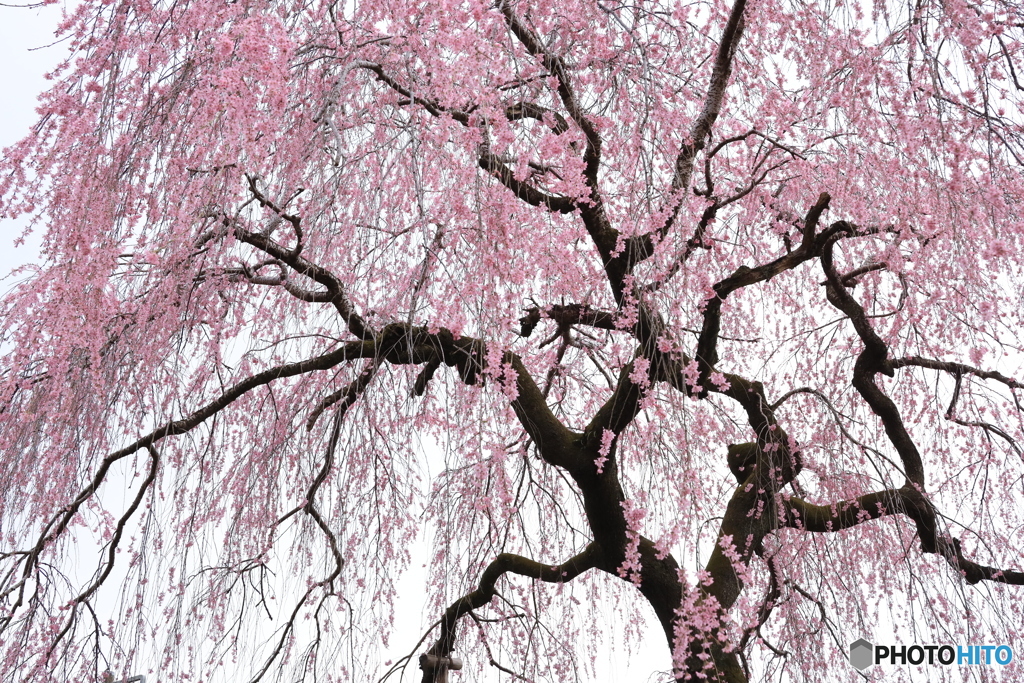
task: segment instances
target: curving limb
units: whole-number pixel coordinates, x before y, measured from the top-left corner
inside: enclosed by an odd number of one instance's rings
[[[671,187],[671,202],[666,221],[657,232],[657,237],[662,240],[672,227],[678,216],[685,193],[690,185],[694,163],[699,152],[705,148],[709,136],[720,113],[731,74],[734,59],[744,28],[744,14],[747,0],[736,0],[731,9],[717,49],[712,73],[701,112],[693,123],[687,137],[676,158]]]
[[[599,201],[597,186],[601,155],[602,141],[593,123],[589,118],[580,103],[567,67],[563,59],[548,48],[540,36],[526,24],[520,16],[515,13],[509,0],[499,0],[498,7],[510,30],[531,55],[541,58],[545,67],[557,80],[557,93],[570,117],[585,135],[587,146],[584,156],[586,167],[584,174],[592,193],[591,200]]]
[[[373,363],[334,400],[342,402],[336,415],[341,416],[366,388],[379,364],[386,361],[395,364],[441,363],[458,368],[460,375],[469,384],[482,369],[482,342],[464,337],[457,340],[447,329],[433,334],[424,329],[401,324],[395,324],[387,327],[372,339],[345,343],[332,350],[305,360],[276,366],[255,374],[229,387],[216,398],[182,418],[164,424],[128,445],[104,457],[89,482],[70,503],[52,517],[43,528],[33,548],[8,554],[16,559],[22,576],[27,577],[37,568],[41,554],[55,539],[64,534],[84,504],[95,496],[115,463],[143,449],[155,454],[155,445],[170,437],[186,434],[225,409],[249,392],[278,380],[333,368],[347,361],[369,359]],[[505,354],[503,360],[517,376],[518,397],[513,401],[513,407],[530,436],[551,464],[570,469],[579,469],[583,460],[568,444],[574,437],[557,419],[548,407],[542,393],[518,357],[513,354]],[[322,471],[309,492],[313,494],[327,471]],[[16,591],[21,582],[5,587],[5,593]],[[7,573],[8,583],[14,576],[13,570]],[[307,511],[314,515],[316,509],[310,506]],[[327,531],[322,519],[317,524]]]
[[[306,431],[311,431],[324,411],[337,404],[336,410],[342,417],[366,389],[379,367],[379,362],[369,362],[356,379],[352,382],[321,400],[311,413],[306,423]]]
[[[835,267],[833,254],[835,243],[843,232],[849,233],[852,229],[844,225],[842,231],[830,236],[823,247],[820,262],[827,278],[826,295],[830,303],[848,316],[854,328],[864,345],[864,349],[858,356],[854,366],[852,384],[865,401],[882,422],[888,437],[901,459],[908,482],[921,491],[925,491],[925,474],[921,455],[902,420],[899,409],[878,385],[874,378],[878,374],[893,375],[893,370],[887,362],[888,347],[874,330],[863,308],[848,291]]]
[[[582,325],[598,329],[611,330],[617,329],[614,313],[593,308],[587,304],[554,305],[542,308],[535,306],[526,310],[526,315],[519,319],[521,328],[520,335],[528,338],[542,319],[549,319],[555,322],[560,332],[577,325]]]
[[[705,308],[701,332],[697,344],[696,359],[701,366],[702,384],[706,384],[706,377],[718,361],[717,347],[721,322],[721,307],[726,298],[738,289],[769,280],[783,272],[791,270],[805,262],[819,256],[825,246],[841,232],[846,224],[836,224],[819,233],[817,229],[822,215],[829,205],[832,196],[823,192],[808,211],[802,225],[802,239],[798,248],[769,262],[755,267],[741,266],[729,276],[713,285],[715,296],[707,301]]]
[[[239,240],[265,253],[284,264],[298,274],[308,278],[325,287],[326,292],[309,292],[296,288],[287,290],[302,300],[324,300],[332,304],[341,316],[352,334],[360,339],[369,339],[373,333],[348,299],[343,285],[339,278],[324,267],[315,264],[300,255],[298,247],[294,249],[288,249],[266,235],[248,230],[225,217],[224,220]]]
[[[830,533],[854,527],[869,521],[895,515],[908,516],[915,524],[923,553],[940,554],[952,568],[962,575],[968,584],[977,584],[983,580],[1024,586],[1024,571],[1004,570],[980,564],[966,557],[963,553],[960,540],[943,535],[938,528],[938,514],[931,502],[919,491],[910,484],[898,489],[889,489],[868,493],[853,499],[839,501],[826,505],[815,505],[795,497],[783,499],[781,519],[786,527],[820,533]]]
[[[1003,384],[1012,389],[1024,389],[1024,384],[1014,379],[996,371],[985,370],[962,363],[943,361],[917,356],[910,356],[891,360],[886,363],[891,369],[898,369],[906,367],[919,367],[946,372],[955,376],[971,375],[986,380],[993,380]]]
[[[448,116],[466,127],[481,125],[485,128],[484,142],[480,146],[477,162],[480,168],[499,181],[519,199],[534,207],[544,207],[555,213],[568,214],[577,208],[576,202],[570,198],[550,194],[540,189],[535,185],[518,179],[506,160],[491,152],[486,141],[486,120],[474,121],[468,112],[446,107],[430,99],[417,95],[385,71],[381,65],[366,61],[358,61],[355,65],[374,74],[377,80],[407,99],[399,104],[416,104],[435,117]],[[543,120],[549,110],[533,103],[520,102],[506,107],[506,118],[511,121],[527,118]],[[563,116],[552,113],[555,123],[553,130],[557,133],[564,132],[567,126]]]
[[[495,597],[497,580],[509,573],[549,583],[567,583],[584,572],[598,567],[601,561],[600,548],[592,542],[581,552],[560,565],[543,564],[522,556],[509,553],[499,554],[483,572],[476,588],[451,604],[440,620],[441,633],[436,642],[428,649],[427,654],[448,658],[454,650],[459,620],[473,610],[478,609],[489,603]],[[434,683],[434,672],[424,671],[423,683]]]

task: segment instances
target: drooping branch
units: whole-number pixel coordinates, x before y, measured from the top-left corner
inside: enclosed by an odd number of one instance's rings
[[[377,359],[373,359],[353,382],[325,399],[319,404],[307,422],[307,431],[311,430],[320,414],[329,406],[338,403],[335,413],[324,461],[308,488],[302,503],[278,519],[274,526],[278,526],[290,517],[300,511],[310,515],[329,541],[335,562],[335,570],[320,584],[327,584],[334,580],[340,572],[344,563],[335,534],[329,527],[316,506],[315,500],[319,489],[327,478],[333,468],[342,422],[348,410],[366,390],[380,365]]]
[[[150,466],[145,479],[141,483],[135,497],[125,512],[117,522],[111,539],[108,543],[108,556],[102,572],[94,581],[72,601],[76,603],[85,601],[106,581],[113,569],[116,555],[121,549],[119,545],[128,521],[132,518],[155,480],[160,460],[157,450],[151,445],[147,447],[150,457]]]
[[[592,543],[581,552],[560,565],[543,564],[522,556],[509,553],[501,553],[490,563],[481,576],[476,589],[455,601],[448,607],[440,621],[441,634],[429,650],[428,654],[444,657],[450,656],[454,649],[459,619],[473,610],[478,609],[489,603],[496,593],[496,582],[506,574],[510,573],[549,583],[567,583],[584,572],[597,567],[601,559],[599,547]],[[424,672],[423,683],[434,683],[432,672]]]
[[[1012,378],[995,371],[984,370],[963,363],[942,361],[918,356],[910,356],[887,361],[888,366],[894,369],[913,366],[942,371],[955,375],[972,375],[981,379],[997,381],[1012,389],[1024,389],[1024,384]]]
[[[485,368],[482,360],[487,357],[482,341],[465,337],[457,338],[448,330],[431,331],[398,323],[387,326],[371,340],[349,342],[332,351],[307,360],[275,367],[238,382],[214,400],[183,418],[167,423],[132,444],[104,458],[90,484],[65,508],[47,524],[33,549],[20,554],[19,562],[26,577],[33,571],[45,546],[64,532],[80,508],[100,487],[113,463],[143,448],[152,449],[157,442],[172,436],[186,433],[252,390],[276,380],[334,367],[341,362],[367,358],[373,362],[336,400],[342,403],[336,414],[327,456],[308,492],[303,506],[287,516],[301,510],[310,515],[329,540],[335,561],[334,569],[324,580],[309,588],[293,614],[313,595],[313,590],[331,582],[341,570],[343,562],[335,535],[315,505],[316,490],[330,471],[341,416],[366,388],[377,366],[383,362],[398,364],[441,363],[458,369],[463,381],[472,384]],[[572,442],[575,436],[558,421],[547,405],[541,392],[518,356],[507,352],[502,358],[502,366],[491,371],[515,373],[517,394],[512,403],[515,412],[546,462],[572,471],[580,471],[583,462]],[[558,580],[549,567],[537,564],[525,564],[504,555],[500,561],[508,564],[508,570],[547,580]],[[567,580],[596,562],[593,550],[566,564]],[[257,677],[262,676],[283,647],[283,639]],[[290,620],[281,636],[285,639],[291,628]],[[493,586],[493,572],[484,576]],[[576,562],[588,563],[573,571]]]
[[[253,683],[260,680],[280,654],[291,631],[299,611],[316,589],[329,588],[320,599],[320,606],[333,591],[333,582],[340,576],[345,564],[337,535],[324,518],[316,503],[317,493],[333,468],[343,420],[347,411],[365,391],[380,365],[378,357],[373,359],[354,381],[350,383],[332,403],[341,402],[336,409],[323,463],[307,490],[303,503],[277,520],[275,527],[299,511],[309,515],[328,541],[334,564],[329,574],[318,582],[309,586],[295,607],[272,653],[257,676],[253,679]],[[307,429],[311,429],[317,416],[327,407],[322,401],[317,412],[307,423]]]
[[[982,429],[989,434],[993,434],[1005,440],[1019,455],[1023,452],[1014,438],[1004,430],[988,422],[977,420],[966,420],[956,416],[956,409],[961,393],[964,369],[973,370],[976,376],[987,375],[995,375],[1006,384],[1011,387],[1011,393],[1017,382],[998,373],[989,373],[957,363],[946,364],[935,361],[930,361],[930,366],[945,366],[937,369],[944,369],[952,373],[954,378],[954,389],[944,416],[948,420],[965,427],[974,427]],[[1018,412],[1024,412],[1017,397],[1013,394],[1014,402]]]
[[[814,505],[794,496],[783,500],[781,516],[784,526],[819,533],[830,533],[851,528],[872,520],[899,514],[909,517],[915,525],[923,552],[941,555],[952,568],[960,573],[969,584],[976,584],[984,580],[1024,586],[1024,572],[999,569],[980,564],[964,556],[960,540],[941,534],[938,529],[936,509],[924,494],[909,484],[897,489],[888,489],[862,495],[854,499],[840,501],[827,505]]]
[[[315,503],[314,498],[316,491],[333,464],[334,454],[343,414],[339,411],[335,416],[334,424],[324,465],[307,494],[307,502],[278,520],[278,525],[300,509],[308,514],[327,539],[334,565],[326,577],[310,585],[296,603],[288,619],[281,629],[275,646],[259,671],[249,682],[256,683],[262,679],[282,653],[294,628],[300,610],[317,591],[324,590],[318,603],[318,611],[327,598],[333,595],[333,583],[339,576],[345,564],[336,533],[332,530]]]
[[[48,656],[54,652],[64,638],[71,632],[78,620],[80,607],[84,607],[92,614],[95,621],[95,614],[89,600],[98,589],[104,585],[113,570],[117,554],[122,551],[121,542],[125,528],[136,512],[155,481],[160,459],[155,447],[149,446],[150,464],[147,474],[128,508],[117,521],[112,535],[106,546],[106,559],[102,563],[97,576],[75,597],[67,603],[63,626],[59,629],[47,648]],[[7,614],[0,618],[0,633],[5,630],[24,603],[24,587],[33,569],[36,565],[42,545],[38,545],[33,550],[23,554],[25,564],[20,581],[0,593],[0,600],[5,600],[14,593],[14,598],[5,610]],[[17,564],[4,578],[4,585],[12,577]]]
[[[217,398],[183,418],[166,423],[127,446],[106,456],[102,461],[87,486],[83,488],[72,502],[56,514],[45,526],[36,544],[25,556],[23,573],[27,576],[33,569],[45,546],[64,532],[83,504],[97,492],[113,464],[144,448],[149,448],[168,437],[187,433],[252,390],[276,380],[330,368],[346,360],[373,356],[373,344],[365,342],[351,342],[327,353],[302,361],[276,366],[242,380],[225,391]]]

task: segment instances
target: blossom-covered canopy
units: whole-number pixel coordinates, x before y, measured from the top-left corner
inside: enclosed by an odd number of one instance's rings
[[[817,681],[850,677],[847,644],[861,637],[921,643],[1004,643],[1019,626],[1024,482],[1021,410],[1024,9],[1004,0],[480,1],[82,0],[59,28],[70,52],[40,103],[38,125],[0,164],[0,212],[27,216],[44,236],[41,264],[22,273],[3,298],[0,431],[0,681],[87,681],[147,672],[161,681],[398,680],[398,676],[441,676],[453,652],[467,661],[461,677],[569,681],[599,676],[596,650],[658,637],[673,654],[669,679]],[[429,548],[423,640],[388,645],[410,656],[386,662],[381,643],[395,625],[396,584],[415,548]],[[959,681],[956,666],[928,670]]]

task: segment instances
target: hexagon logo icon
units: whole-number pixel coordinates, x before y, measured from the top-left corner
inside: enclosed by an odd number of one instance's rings
[[[851,665],[860,671],[862,671],[873,664],[873,654],[874,646],[868,641],[862,638],[850,643],[850,652],[849,657]]]

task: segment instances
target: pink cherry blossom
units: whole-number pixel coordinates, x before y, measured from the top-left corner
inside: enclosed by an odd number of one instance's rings
[[[0,397],[0,681],[90,682],[144,672],[157,681],[397,681],[424,657],[424,683],[437,681],[454,653],[467,663],[447,680],[579,680],[607,676],[598,653],[611,640],[626,653],[646,639],[664,651],[668,680],[850,680],[849,642],[1012,644],[1023,618],[1021,557],[1024,249],[1024,7],[1012,1],[623,3],[537,0],[347,2],[83,0],[70,6],[57,34],[69,53],[40,100],[38,123],[0,161],[0,218],[23,217],[42,237],[41,265],[25,269],[3,296]],[[415,556],[428,606],[408,639],[400,582]],[[962,679],[961,669],[874,668],[869,680]]]

